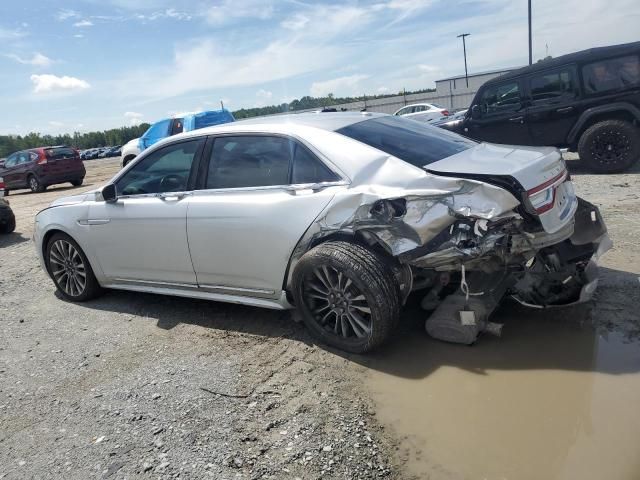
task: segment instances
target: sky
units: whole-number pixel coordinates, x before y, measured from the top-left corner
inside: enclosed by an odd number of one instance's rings
[[[229,0],[190,1],[144,0],[0,0],[0,134],[23,134],[33,131],[50,134],[90,131],[154,121],[182,112],[219,108],[221,99],[229,110],[284,103],[305,95],[322,96],[331,93],[337,96],[370,95],[435,87],[434,80],[465,72],[459,33],[467,33],[467,55],[470,73],[527,64],[527,0],[373,0],[369,1]],[[586,48],[640,40],[640,0],[533,0],[533,29],[534,59],[559,55]]]

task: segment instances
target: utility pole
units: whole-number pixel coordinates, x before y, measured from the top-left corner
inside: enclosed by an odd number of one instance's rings
[[[469,87],[468,80],[467,60],[466,57],[466,46],[465,37],[469,36],[471,34],[467,33],[464,33],[459,35],[458,34],[457,38],[462,38],[463,44],[464,61],[465,67],[465,75],[467,89]]]
[[[223,100],[220,100],[221,108],[222,109],[224,110],[224,105]]]
[[[531,0],[528,0],[528,31],[529,53],[529,65],[532,65],[532,19]]]

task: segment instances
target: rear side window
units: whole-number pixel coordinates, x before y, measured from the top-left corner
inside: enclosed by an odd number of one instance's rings
[[[74,158],[76,153],[72,148],[66,147],[61,147],[57,148],[53,148],[47,149],[45,151],[48,158],[54,160]]]
[[[585,65],[582,69],[585,90],[587,94],[592,94],[616,90],[633,86],[640,86],[640,58],[636,55],[627,56],[604,60]]]
[[[300,145],[296,143],[293,151],[292,184],[298,184],[317,183],[330,182],[339,180],[336,174],[331,171],[308,150]]]
[[[417,167],[422,167],[473,147],[477,143],[461,136],[423,123],[400,117],[386,116],[372,119],[353,124],[338,130],[337,132],[401,159]]]
[[[517,81],[490,86],[483,91],[480,105],[483,113],[488,114],[516,111],[521,108],[520,89]]]
[[[534,102],[552,103],[564,99],[573,99],[576,95],[575,83],[572,69],[565,68],[560,70],[538,74],[531,77],[530,82],[531,97]]]

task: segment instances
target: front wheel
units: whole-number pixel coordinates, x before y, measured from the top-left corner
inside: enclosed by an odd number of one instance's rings
[[[7,234],[9,234],[15,231],[16,226],[16,222],[15,217],[11,217],[4,225],[5,226],[0,226],[0,233]]]
[[[65,299],[76,302],[81,302],[89,300],[99,295],[102,291],[85,254],[76,242],[66,234],[57,233],[52,236],[47,245],[45,256],[47,269],[59,292]]]
[[[322,342],[339,349],[355,353],[365,353],[383,344],[389,337],[399,318],[400,302],[400,291],[393,271],[383,258],[361,245],[340,241],[330,241],[313,248],[300,259],[293,273],[293,291],[295,303],[311,333]]]
[[[585,163],[591,171],[598,173],[617,173],[625,171],[635,163],[640,157],[640,131],[628,122],[620,120],[608,120],[594,124],[583,133],[578,144],[578,153],[581,161]]]

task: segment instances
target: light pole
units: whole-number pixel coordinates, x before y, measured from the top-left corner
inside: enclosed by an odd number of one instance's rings
[[[462,38],[463,44],[464,59],[465,67],[465,75],[467,89],[469,85],[468,80],[467,60],[466,57],[466,46],[465,37],[469,36],[471,34],[467,33],[464,33],[459,35],[458,34],[457,38]]]
[[[528,0],[528,30],[529,52],[529,65],[532,65],[532,17],[531,4],[531,0]]]

